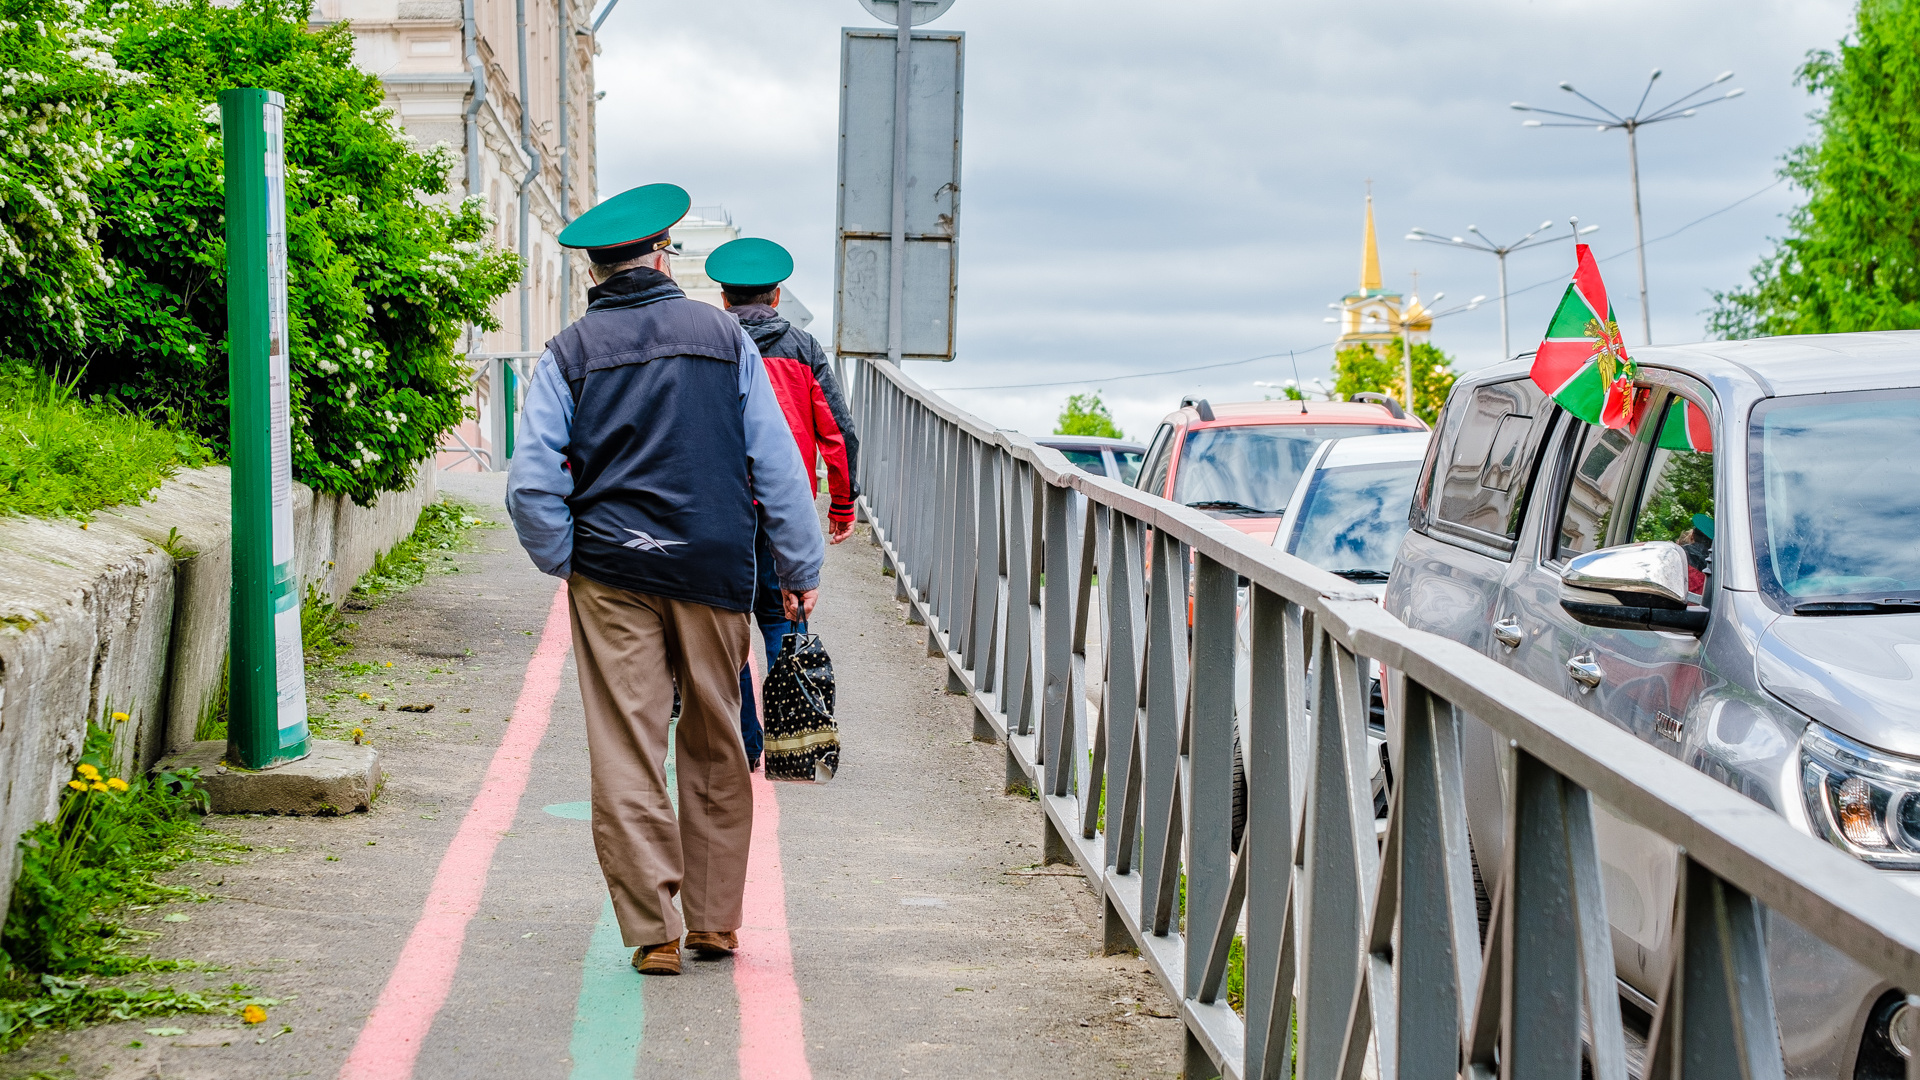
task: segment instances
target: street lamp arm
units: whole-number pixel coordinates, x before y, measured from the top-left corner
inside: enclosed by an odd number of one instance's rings
[[[1659,116],[1671,112],[1677,109],[1688,107],[1686,103],[1718,85],[1723,79],[1718,78],[1693,91],[1653,111],[1652,116]]]
[[[1615,124],[1625,124],[1627,119],[1618,116],[1601,104],[1574,88],[1571,84],[1562,82],[1560,88],[1574,95],[1612,119]],[[1552,115],[1568,115],[1570,114],[1555,113]],[[1534,110],[1538,111],[1549,111],[1547,110]]]
[[[1409,233],[1405,239],[1412,241],[1422,241],[1445,245],[1465,248],[1473,250],[1492,251],[1497,249],[1468,242],[1461,238],[1446,238],[1421,234],[1417,235]]]
[[[1688,116],[1698,109],[1726,101],[1743,94],[1744,90],[1736,90],[1719,97],[1687,105],[1675,111],[1686,99],[1675,103],[1641,123],[1651,123]]]
[[[1578,126],[1587,126],[1599,124],[1611,127],[1622,126],[1625,122],[1617,119],[1611,120],[1600,117],[1591,117],[1582,115],[1533,107],[1527,111],[1562,117],[1582,122]]]

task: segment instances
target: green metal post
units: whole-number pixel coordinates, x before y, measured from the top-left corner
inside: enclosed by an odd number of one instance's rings
[[[513,456],[516,439],[517,399],[517,371],[512,360],[502,361],[502,386],[505,415],[504,420],[504,443],[503,460],[510,460]]]
[[[301,594],[295,570],[291,506],[290,399],[282,95],[244,87],[221,91],[227,227],[233,565],[230,650],[229,761],[247,768],[263,768],[304,757],[309,752],[300,619]]]

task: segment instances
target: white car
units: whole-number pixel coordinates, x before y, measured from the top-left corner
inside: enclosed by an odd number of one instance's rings
[[[1329,440],[1314,451],[1287,504],[1287,512],[1274,537],[1274,546],[1305,561],[1366,587],[1377,600],[1384,595],[1388,578],[1408,527],[1412,495],[1431,434],[1422,431]],[[1384,829],[1391,776],[1383,750],[1387,738],[1378,664],[1373,665],[1369,702],[1369,755],[1377,762],[1372,783],[1377,828]],[[1236,665],[1236,723],[1243,723],[1250,697],[1249,614],[1243,593],[1236,634],[1242,661]],[[1245,815],[1244,775],[1239,754],[1245,730],[1238,730],[1235,751],[1233,842],[1236,851]]]

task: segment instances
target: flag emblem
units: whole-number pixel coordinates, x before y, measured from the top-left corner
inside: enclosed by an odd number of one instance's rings
[[[1567,411],[1588,423],[1623,429],[1636,428],[1636,410],[1644,396],[1636,394],[1632,382],[1638,370],[1625,347],[1601,277],[1588,245],[1576,245],[1576,270],[1538,350],[1530,372],[1533,381]]]

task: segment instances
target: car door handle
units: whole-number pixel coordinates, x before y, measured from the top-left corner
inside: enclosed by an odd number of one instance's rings
[[[1508,648],[1517,648],[1523,640],[1523,635],[1517,617],[1509,616],[1494,623],[1491,628],[1493,636],[1499,643]]]
[[[1587,689],[1595,688],[1602,682],[1603,676],[1602,670],[1595,660],[1593,653],[1589,651],[1572,657],[1567,662],[1567,671],[1573,679]]]

